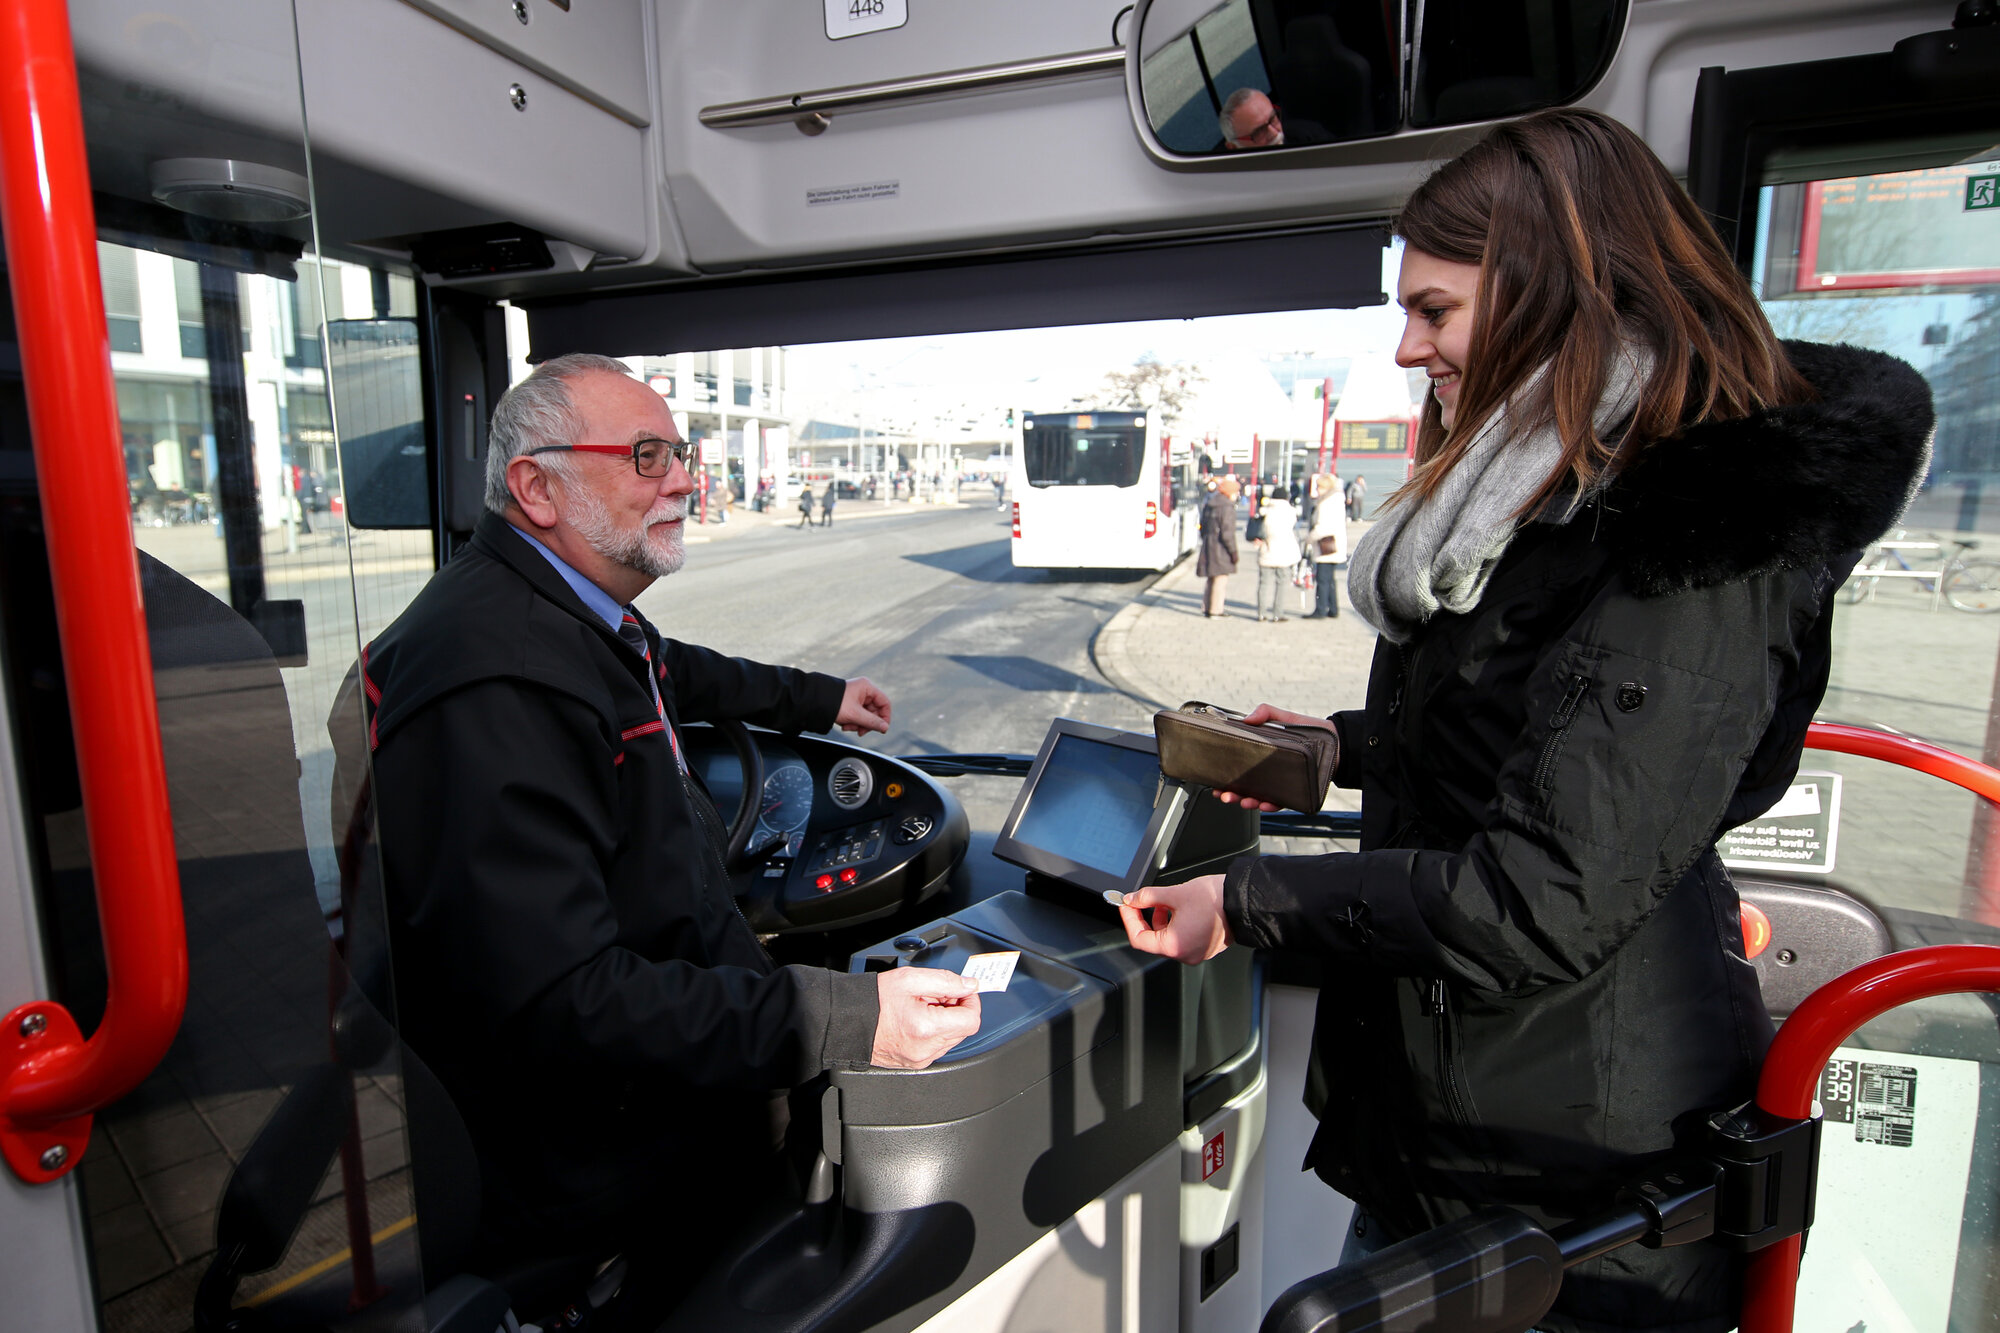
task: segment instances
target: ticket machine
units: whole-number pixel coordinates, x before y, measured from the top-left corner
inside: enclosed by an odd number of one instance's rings
[[[1159,776],[1152,738],[1062,719],[1054,724],[991,853],[969,857],[956,899],[969,905],[855,952],[854,972],[917,965],[986,973],[980,1031],[926,1070],[837,1069],[820,1099],[820,1150],[801,1198],[774,1208],[670,1322],[671,1330],[1000,1330],[1039,1310],[1031,1326],[1085,1329],[1246,1328],[1260,1315],[1254,1278],[1262,1230],[1260,1141],[1266,1085],[1259,989],[1247,951],[1232,950],[1195,969],[1132,950],[1104,893],[1216,871],[1257,844],[1256,816],[1212,801],[1193,802]]]

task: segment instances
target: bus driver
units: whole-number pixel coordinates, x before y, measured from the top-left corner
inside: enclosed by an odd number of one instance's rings
[[[978,1028],[976,982],[922,967],[861,976],[773,964],[735,908],[722,858],[722,821],[686,767],[676,729],[684,719],[738,719],[785,730],[886,731],[892,706],[872,683],[740,660],[660,636],[630,605],[639,592],[682,565],[687,450],[662,399],[610,358],[578,354],[548,361],[499,400],[491,427],[484,514],[472,539],[362,657],[402,1032],[451,1093],[475,1144],[483,1184],[475,1269],[492,1273],[553,1255],[624,1253],[631,1262],[614,1326],[645,1326],[677,1300],[774,1171],[780,1093],[841,1062],[921,1069]]]

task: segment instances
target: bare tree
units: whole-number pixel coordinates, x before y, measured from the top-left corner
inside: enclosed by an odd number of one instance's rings
[[[1764,303],[1764,310],[1774,330],[1780,338],[1825,343],[1843,343],[1864,346],[1879,346],[1886,336],[1886,328],[1875,300],[1850,296],[1833,296],[1819,298],[1789,299]]]
[[[1107,406],[1113,404],[1131,410],[1158,411],[1167,422],[1172,422],[1189,402],[1195,389],[1206,378],[1197,367],[1183,363],[1163,363],[1148,353],[1128,369],[1111,371],[1105,375],[1103,397]]]

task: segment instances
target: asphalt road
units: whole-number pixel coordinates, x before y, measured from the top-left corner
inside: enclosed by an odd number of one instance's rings
[[[1096,630],[1146,586],[1152,575],[1117,572],[1054,573],[1013,569],[1004,517],[987,507],[881,517],[837,517],[831,528],[803,530],[789,524],[689,546],[685,569],[642,594],[638,607],[668,635],[759,660],[803,666],[843,676],[866,675],[891,695],[892,730],[866,743],[890,753],[1035,752],[1053,717],[1064,716],[1127,729],[1148,729],[1152,710],[1116,691],[1091,666],[1088,646]],[[976,829],[997,827],[1019,785],[1007,779],[967,778],[952,782]]]

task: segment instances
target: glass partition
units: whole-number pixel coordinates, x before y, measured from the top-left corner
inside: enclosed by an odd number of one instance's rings
[[[345,849],[355,813],[351,790],[336,781],[336,751],[365,754],[359,709],[339,692],[367,627],[392,616],[430,573],[429,535],[350,530],[325,347],[327,321],[413,315],[416,289],[407,275],[317,253],[290,6],[264,6],[78,26],[80,77],[126,474],[180,866],[190,970],[186,1016],[168,1057],[134,1093],[100,1113],[69,1189],[80,1189],[101,1326],[107,1333],[213,1325],[248,1305],[273,1328],[375,1327],[422,1296],[412,1187],[387,959],[362,947],[355,920],[376,918],[374,879]],[[34,845],[34,887],[56,997],[89,1033],[102,1015],[106,980],[67,719],[92,702],[66,695],[25,417],[17,408],[0,419],[0,640]],[[4,394],[18,405],[20,359],[9,322]],[[252,197],[237,189],[247,165],[271,187]]]

